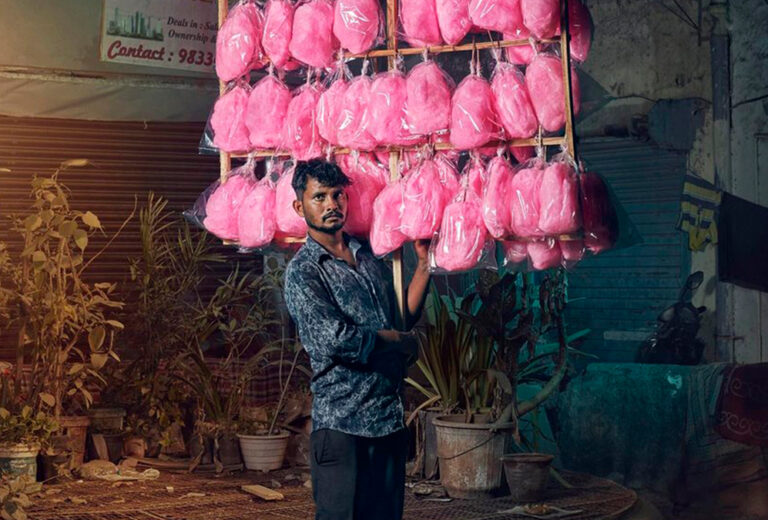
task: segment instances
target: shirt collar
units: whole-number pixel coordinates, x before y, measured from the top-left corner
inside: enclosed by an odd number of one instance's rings
[[[330,253],[318,242],[308,234],[307,235],[306,242],[304,246],[312,259],[318,263],[326,257],[330,259],[335,257]],[[348,241],[348,245],[356,261],[358,260],[358,253],[362,247],[362,244],[356,239],[344,233],[344,238]]]

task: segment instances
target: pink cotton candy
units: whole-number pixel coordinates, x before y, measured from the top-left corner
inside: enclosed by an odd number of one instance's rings
[[[277,227],[276,236],[280,238],[292,237],[295,238],[302,238],[307,235],[308,228],[305,219],[299,216],[293,208],[293,203],[296,199],[296,194],[292,187],[293,170],[288,170],[283,173],[278,182],[276,190],[276,221]]]
[[[272,75],[265,77],[255,85],[249,96],[245,118],[245,122],[249,131],[249,139],[252,147],[269,149],[278,148],[282,143],[282,134],[283,126],[292,97],[291,93],[287,86]]]
[[[602,178],[594,172],[584,172],[578,176],[580,187],[580,197],[585,246],[592,252],[596,254],[614,247],[619,235],[619,225],[617,213],[611,201],[608,189]]]
[[[399,13],[405,39],[409,44],[415,47],[421,47],[442,44],[442,39],[439,26],[435,0],[400,0],[400,8]]]
[[[510,226],[510,214],[509,207],[511,192],[510,193],[514,173],[512,167],[507,160],[502,157],[494,157],[488,165],[488,179],[483,198],[483,215],[487,230],[495,239],[500,239],[509,234]]]
[[[204,227],[212,234],[223,240],[238,240],[238,211],[244,199],[253,188],[253,182],[241,175],[234,175],[229,178],[212,193],[207,202],[205,208],[206,217],[203,222]]]
[[[305,161],[322,156],[324,142],[320,137],[316,123],[316,109],[320,96],[320,92],[314,88],[307,86],[300,89],[297,95],[293,97],[289,105],[283,130],[283,146],[291,152],[297,160]]]
[[[535,148],[528,146],[514,146],[509,148],[511,153],[518,163],[524,163],[535,156]]]
[[[316,122],[319,133],[326,141],[333,145],[340,145],[338,133],[339,122],[344,109],[344,99],[348,87],[348,83],[342,79],[336,81],[325,91],[321,95],[318,102],[316,114]]]
[[[427,160],[406,174],[404,178],[404,205],[401,223],[401,232],[413,240],[431,238],[439,228],[442,215],[446,201],[437,164],[433,161]]]
[[[215,65],[217,76],[223,81],[230,81],[244,75],[252,69],[260,65],[261,44],[260,43],[263,19],[261,11],[253,3],[244,3],[236,6],[231,10],[224,23],[218,32],[216,43],[216,52]]]
[[[549,165],[542,174],[539,192],[539,201],[540,213],[538,227],[544,233],[550,235],[566,234],[577,231],[581,225],[581,215],[579,209],[579,196],[578,183],[574,170],[565,163],[557,161]]]
[[[443,153],[439,153],[435,155],[434,162],[437,167],[441,185],[443,192],[443,207],[452,202],[459,192],[461,187],[457,167],[454,160]]]
[[[469,4],[468,11],[470,19],[475,26],[483,29],[505,33],[512,33],[514,30],[522,25],[522,15],[520,7],[520,0],[471,0]]]
[[[552,38],[559,31],[560,25],[560,0],[520,0],[520,5],[524,26],[535,36],[540,39]]]
[[[444,42],[450,45],[455,45],[461,42],[469,32],[472,27],[472,23],[469,17],[468,7],[471,0],[436,0],[436,7],[438,22],[440,33]]]
[[[451,103],[451,90],[446,75],[435,62],[429,61],[420,64],[413,68],[408,75],[406,82],[407,97],[406,106],[406,121],[411,133],[424,135],[447,130],[450,125]]]
[[[468,176],[468,180],[467,180],[469,187],[476,195],[482,199],[484,192],[485,185],[487,184],[487,173],[481,160],[477,159],[471,161],[466,170],[464,175]]]
[[[238,220],[239,242],[240,246],[248,248],[260,248],[268,245],[274,238],[277,226],[276,221],[276,197],[275,186],[268,180],[263,180],[256,185],[245,197],[238,211]]]
[[[511,222],[511,228],[512,234],[518,237],[532,237],[543,236],[539,226],[540,211],[539,194],[543,170],[539,165],[522,169],[515,174],[512,180],[510,192]]]
[[[250,147],[249,132],[246,123],[246,117],[249,98],[249,92],[245,87],[237,86],[216,101],[210,120],[210,124],[213,131],[213,144],[222,151],[229,152],[236,152],[247,151]]]
[[[506,55],[509,62],[513,64],[522,65],[528,65],[537,54],[536,50],[531,44],[526,45],[516,46],[506,48]],[[530,31],[522,25],[513,31],[505,34],[503,36],[505,40],[527,40],[530,36]]]
[[[477,266],[483,255],[488,235],[483,220],[481,199],[471,190],[467,190],[464,197],[447,205],[443,213],[441,225],[437,243],[434,252],[434,261],[437,267],[453,272],[469,270]]]
[[[294,7],[289,0],[268,0],[265,9],[265,18],[262,39],[263,50],[275,67],[282,68],[287,65],[291,57],[289,47],[292,37],[292,32],[294,13]]]
[[[527,245],[525,242],[515,241],[502,241],[502,248],[504,252],[505,260],[505,264],[519,264],[525,261],[528,257]]]
[[[499,63],[494,74],[491,87],[493,92],[494,108],[499,120],[505,131],[506,139],[522,139],[534,136],[538,130],[538,121],[525,84],[525,79],[523,75],[515,66],[504,63]]]
[[[372,151],[378,143],[369,131],[371,88],[373,82],[370,77],[362,75],[352,80],[346,90],[337,124],[338,128],[337,132],[339,143],[343,146],[359,150]]]
[[[577,262],[582,260],[585,251],[584,242],[583,240],[560,240],[559,243],[563,259],[568,262]]]
[[[368,109],[370,119],[368,126],[368,131],[381,145],[390,145],[401,144],[409,134],[405,120],[405,105],[407,97],[406,81],[404,76],[398,72],[389,72],[378,75],[372,83]]]
[[[453,95],[452,102],[450,139],[454,147],[461,150],[465,150],[482,146],[497,137],[499,131],[496,121],[496,116],[493,109],[493,96],[490,86],[486,80],[476,75],[472,75],[465,78],[460,84]]]
[[[400,231],[401,221],[403,213],[403,182],[395,182],[385,187],[376,199],[373,206],[373,220],[371,228],[370,243],[373,253],[377,256],[383,256],[399,248],[407,241],[407,237]]]
[[[563,128],[565,123],[565,99],[562,70],[562,65],[560,59],[554,56],[541,54],[536,57],[526,69],[525,77],[526,83],[538,120],[546,131],[555,132]],[[571,73],[572,94],[574,106],[574,115],[578,113],[580,106],[580,88],[576,71],[572,66]]]
[[[292,30],[292,37],[289,47],[291,55],[296,59],[312,67],[324,68],[328,67],[333,63],[334,55],[338,48],[338,42],[333,34],[333,23],[334,13],[333,6],[329,0],[311,0],[307,3],[300,5],[295,11]]]
[[[560,266],[562,261],[562,257],[560,248],[557,242],[552,240],[542,240],[528,243],[527,248],[528,253],[533,269],[538,270],[544,270]]]
[[[376,162],[374,158],[367,154],[362,154],[358,157],[347,155],[337,156],[337,163],[352,183],[345,190],[348,198],[347,217],[345,225],[346,232],[356,237],[368,237],[373,219],[373,205],[376,198],[386,185],[388,172]]]
[[[591,46],[592,30],[591,18],[588,10],[581,0],[568,0],[568,15],[570,42],[569,46],[571,58],[579,62],[584,62],[587,58]]]
[[[335,37],[339,40],[341,47],[357,54],[366,52],[374,46],[381,32],[381,10],[378,0],[335,0],[333,30]]]

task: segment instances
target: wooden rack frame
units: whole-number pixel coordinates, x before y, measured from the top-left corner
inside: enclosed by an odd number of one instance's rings
[[[395,58],[399,55],[408,55],[450,53],[528,45],[529,40],[510,40],[472,43],[454,46],[450,45],[432,46],[421,48],[400,48],[398,37],[398,17],[399,0],[387,0],[386,19],[387,48],[362,54],[345,53],[346,59],[358,59],[388,57],[388,70],[396,69]],[[530,146],[535,145],[550,146],[565,145],[573,158],[578,159],[574,135],[574,120],[571,84],[571,65],[569,45],[570,39],[568,21],[568,0],[561,0],[561,33],[558,39],[540,40],[542,44],[559,44],[563,71],[565,114],[564,137],[553,137],[509,140],[502,143],[511,146]],[[394,286],[401,325],[405,314],[405,291],[402,253],[401,249],[393,253]],[[290,153],[279,151],[261,151],[243,156],[220,152],[220,175],[223,183],[231,167],[231,158],[252,156],[257,157],[287,156]],[[390,152],[390,172],[392,180],[396,180],[399,175],[398,167],[402,151],[420,147],[387,147],[381,148]],[[219,28],[223,24],[228,12],[228,0],[218,0],[218,18]],[[435,144],[435,149],[439,150],[452,149],[451,145],[446,143]],[[348,148],[334,148],[334,154],[350,153]],[[220,82],[220,95],[226,91],[226,82]]]

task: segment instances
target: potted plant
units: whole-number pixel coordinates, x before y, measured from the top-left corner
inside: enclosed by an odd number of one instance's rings
[[[19,328],[17,351],[17,374],[21,376],[21,366],[26,360],[32,365],[27,399],[35,415],[44,407],[50,407],[59,426],[74,443],[73,466],[82,463],[88,417],[69,416],[64,413],[81,412],[93,403],[92,389],[106,382],[100,373],[109,360],[120,360],[114,351],[114,334],[123,328],[123,324],[113,318],[113,314],[124,305],[115,296],[115,283],[91,283],[87,278],[91,264],[117,236],[132,216],[128,218],[102,249],[91,256],[86,255],[91,237],[96,233],[104,233],[100,221],[92,212],[75,210],[69,204],[70,191],[59,181],[59,174],[68,168],[88,165],[87,159],[65,161],[50,177],[33,177],[31,194],[32,204],[29,213],[12,217],[12,230],[23,237],[23,250],[2,266],[3,287],[12,300],[10,318]]]
[[[218,470],[241,462],[236,426],[247,385],[269,361],[269,356],[280,349],[274,331],[280,323],[277,319],[274,304],[274,290],[280,279],[279,272],[257,274],[253,271],[242,273],[236,263],[226,279],[222,280],[210,299],[199,301],[193,308],[192,319],[183,335],[187,338],[186,347],[174,360],[171,372],[196,397],[197,405],[194,438],[197,447],[192,465],[193,469],[205,456],[205,445],[213,446],[213,461]],[[230,386],[224,383],[234,372],[238,374]],[[208,362],[213,353],[219,354],[218,358]]]
[[[15,477],[27,475],[33,479],[37,478],[37,457],[43,442],[44,444],[59,427],[51,416],[42,411],[34,412],[30,406],[26,405],[14,412],[4,407],[0,407],[0,451],[0,476]]]
[[[239,426],[238,437],[246,468],[252,470],[269,471],[281,468],[283,464],[290,437],[290,433],[285,425],[290,420],[285,420],[279,426],[278,421],[283,412],[287,394],[296,370],[301,371],[310,378],[312,373],[305,367],[299,364],[299,358],[303,348],[299,342],[292,344],[293,358],[290,363],[288,373],[282,384],[280,397],[275,407],[271,409],[266,422],[250,421],[242,421]],[[281,350],[281,357],[275,362],[281,367],[286,361],[283,356],[284,350]],[[284,347],[291,344],[285,342]]]
[[[520,419],[544,402],[558,386],[565,374],[568,344],[588,331],[567,338],[562,313],[565,304],[564,274],[543,275],[536,292],[531,280],[532,274],[497,274],[482,271],[476,283],[474,291],[466,296],[456,314],[474,330],[478,337],[492,340],[490,366],[484,369],[480,366],[467,373],[461,386],[468,389],[470,383],[477,383],[483,373],[491,386],[489,391],[475,392],[474,396],[491,397],[486,401],[467,402],[463,415],[442,416],[433,421],[436,428],[441,480],[449,495],[462,498],[485,497],[499,492],[502,473],[501,457],[515,446],[523,446],[520,431]],[[543,375],[545,379],[540,389],[531,399],[519,403],[517,388],[526,378],[535,377],[538,381]],[[542,349],[542,338],[556,336],[555,350]]]

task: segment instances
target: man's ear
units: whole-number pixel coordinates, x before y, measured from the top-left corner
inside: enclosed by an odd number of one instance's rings
[[[303,210],[303,204],[301,200],[295,199],[292,204],[295,211],[301,218],[305,218]]]

